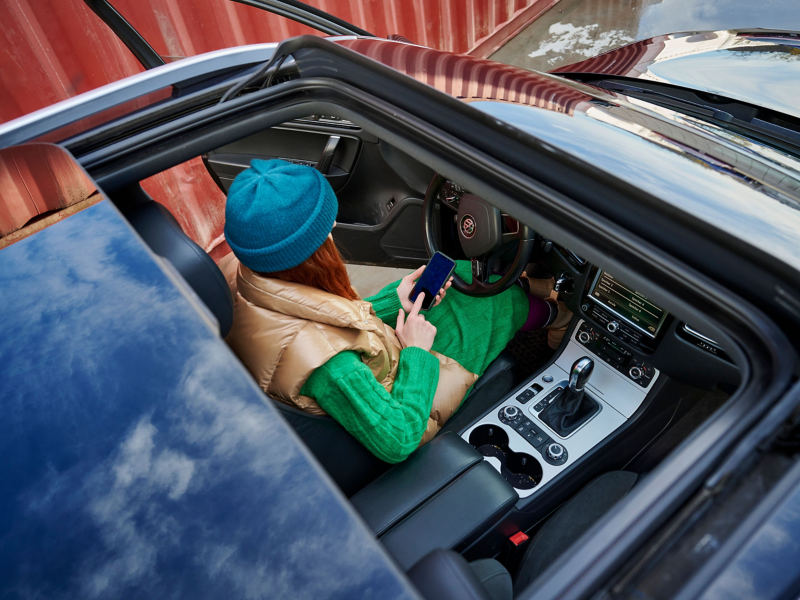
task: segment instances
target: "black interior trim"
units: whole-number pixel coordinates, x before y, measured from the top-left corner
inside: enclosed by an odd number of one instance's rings
[[[267,11],[303,24],[329,35],[352,35],[374,37],[374,35],[358,27],[324,11],[296,0],[232,0],[237,2]]]
[[[381,536],[394,525],[468,469],[482,461],[483,457],[472,447],[455,434],[451,433],[437,437],[415,452],[406,460],[391,469],[352,497],[351,502],[377,536]]]
[[[481,461],[455,479],[446,487],[429,499],[401,522],[390,529],[380,538],[385,547],[403,569],[409,569],[424,555],[436,548],[460,550],[500,520],[513,506],[519,496],[502,475],[487,462]]]
[[[482,583],[471,569],[469,564],[457,553],[449,550],[438,548],[421,558],[408,572],[408,577],[426,600],[491,600]]]
[[[105,23],[126,46],[146,69],[151,69],[166,64],[164,60],[129,22],[106,0],[84,0],[85,4]]]

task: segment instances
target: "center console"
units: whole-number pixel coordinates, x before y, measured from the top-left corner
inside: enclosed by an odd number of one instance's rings
[[[554,363],[530,380],[462,434],[462,438],[475,448],[509,483],[522,499],[532,496],[564,473],[578,460],[632,417],[659,377],[659,372],[640,355],[629,352],[603,329],[582,319],[576,326],[563,350]],[[547,423],[553,403],[563,403],[579,379],[576,369],[591,363],[590,373],[580,385],[580,392],[589,397],[584,400],[596,403],[581,422],[567,433]]]

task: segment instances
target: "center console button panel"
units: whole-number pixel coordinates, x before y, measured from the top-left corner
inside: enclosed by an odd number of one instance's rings
[[[586,311],[587,315],[594,319],[606,331],[613,334],[624,342],[635,348],[639,348],[643,352],[653,352],[655,349],[655,341],[634,328],[621,321],[614,315],[592,302],[585,302],[582,308]],[[588,343],[579,338],[578,341],[584,344]]]
[[[568,380],[563,380],[556,385],[555,388],[539,401],[533,408],[537,413],[540,412],[547,406],[555,400],[555,399],[568,384]]]
[[[652,381],[655,369],[643,360],[636,357],[613,338],[605,334],[602,330],[598,330],[587,322],[583,322],[577,330],[574,339],[627,378],[643,388],[647,388]]]
[[[543,389],[541,385],[534,383],[533,385],[526,389],[521,393],[516,396],[516,400],[522,404],[525,404],[541,392]]]
[[[510,426],[532,446],[536,449],[549,464],[557,466],[563,465],[568,459],[567,449],[562,445],[554,442],[544,431],[544,427],[526,418],[523,413],[513,406],[505,406],[498,411],[497,415],[500,422]],[[548,397],[556,395],[563,388],[559,388],[548,394]]]

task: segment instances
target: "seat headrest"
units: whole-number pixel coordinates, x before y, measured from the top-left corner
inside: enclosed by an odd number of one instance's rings
[[[233,322],[233,303],[230,290],[222,273],[212,258],[184,232],[175,218],[163,205],[150,199],[125,211],[125,215],[133,227],[156,254],[169,261],[197,294],[219,322],[220,334],[224,337],[229,333]]]

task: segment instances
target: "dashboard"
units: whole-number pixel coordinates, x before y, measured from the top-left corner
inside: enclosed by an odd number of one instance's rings
[[[739,372],[722,345],[702,331],[702,325],[685,323],[668,312],[657,302],[611,272],[590,264],[570,251],[542,237],[539,245],[538,261],[554,276],[561,300],[565,302],[573,313],[583,319],[575,337],[577,342],[593,352],[630,381],[642,387],[648,386],[654,373],[659,371],[694,386],[706,389],[719,385],[735,388],[739,381]]]
[[[732,391],[739,383],[739,371],[722,345],[703,332],[703,323],[686,323],[664,309],[657,300],[649,297],[612,272],[591,264],[574,252],[538,234],[532,261],[536,266],[527,273],[534,278],[554,278],[559,297],[580,321],[574,340],[600,358],[609,366],[638,387],[647,388],[657,371],[698,388],[709,389],[719,385]],[[453,181],[445,180],[437,192],[442,206],[456,212],[466,190]],[[445,251],[455,258],[461,258],[455,227],[445,228],[443,234]],[[513,228],[516,222],[506,215],[502,225],[504,232]]]

